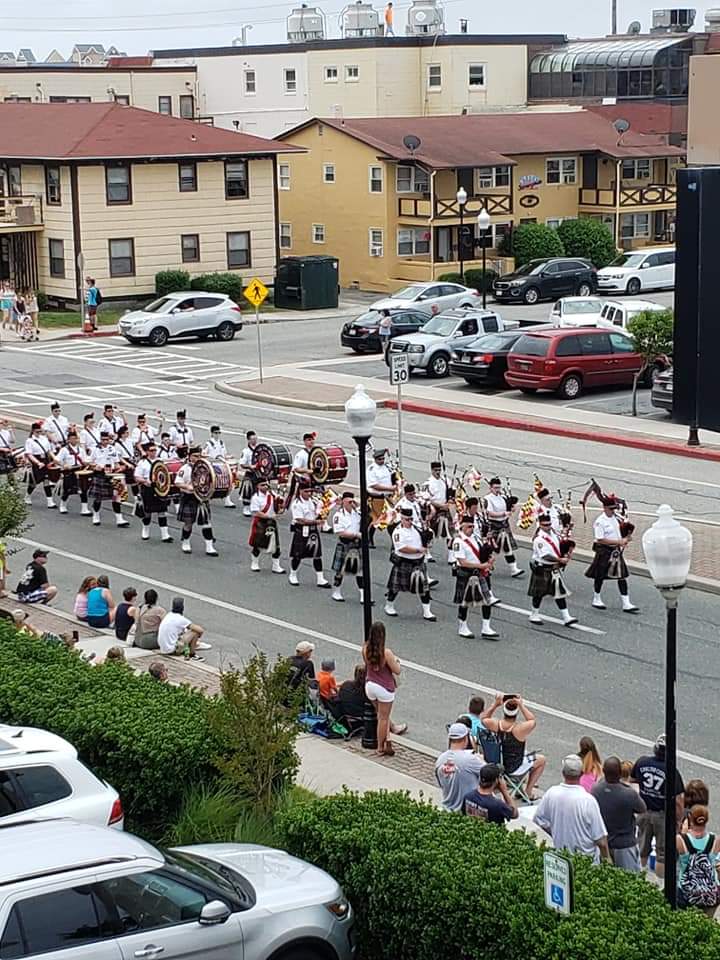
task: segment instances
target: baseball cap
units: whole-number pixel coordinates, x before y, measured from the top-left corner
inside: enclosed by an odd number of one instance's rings
[[[666,736],[664,732],[661,732],[657,737],[655,741],[655,747],[660,748],[666,748]]]
[[[448,735],[450,740],[459,740],[464,739],[469,735],[470,731],[468,727],[463,723],[457,722],[451,724],[448,729]]]
[[[308,641],[300,641],[296,647],[296,654],[303,654],[313,652],[315,648],[314,644]]]
[[[41,557],[48,557],[48,551],[44,549],[39,548],[34,551],[32,555],[33,559]]]
[[[497,764],[491,763],[487,763],[481,768],[480,779],[481,784],[488,786],[496,781],[501,775],[501,769]]]
[[[565,757],[562,762],[562,771],[563,775],[573,777],[578,777],[582,775],[583,771],[583,763],[580,757],[576,754],[572,754]]]
[[[11,615],[14,621],[17,623],[21,622],[28,618],[29,615],[27,611],[17,608],[11,611]]]
[[[333,672],[336,668],[336,664],[334,659],[326,659],[321,662],[321,669],[326,672]]]

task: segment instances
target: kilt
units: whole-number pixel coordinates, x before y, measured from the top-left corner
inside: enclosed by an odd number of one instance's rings
[[[251,527],[248,543],[251,548],[259,550],[279,549],[279,532],[276,517],[254,517]]]
[[[62,497],[76,495],[80,493],[80,483],[76,471],[71,470],[63,472],[62,483]]]
[[[562,575],[562,568],[556,564],[543,564],[531,562],[531,575],[528,587],[527,595],[532,598],[537,599],[548,597],[555,599],[559,599],[570,596],[570,592],[566,588]]]
[[[460,606],[466,606],[489,605],[491,598],[490,586],[487,578],[481,575],[479,571],[468,568],[456,566],[455,571],[456,582],[453,602]]]
[[[111,500],[115,499],[115,490],[110,476],[101,471],[95,471],[90,479],[88,490],[90,500],[97,501]]]
[[[495,552],[499,554],[509,555],[513,553],[517,547],[517,543],[511,530],[508,520],[491,520],[489,522],[489,534],[495,542]]]
[[[346,574],[357,576],[362,576],[362,562],[360,550],[360,540],[352,541],[342,539],[338,539],[333,557],[331,570],[337,575],[342,575]]]
[[[49,482],[47,471],[47,463],[42,462],[39,466],[34,463],[30,463],[30,467],[32,475],[32,482],[36,485]]]
[[[430,528],[437,539],[444,539],[451,536],[451,518],[449,510],[440,508],[434,508],[434,512],[430,522]]]
[[[248,504],[250,501],[255,489],[255,474],[246,471],[240,484],[240,496],[243,503]]]
[[[393,554],[392,559],[392,565],[387,584],[388,592],[394,594],[401,592],[416,592],[420,594],[429,592],[429,581],[427,576],[425,558],[412,559]]]
[[[14,472],[17,468],[17,461],[13,453],[8,453],[0,452],[0,475],[5,475]]]
[[[169,498],[162,498],[157,496],[152,487],[140,485],[140,496],[143,513],[148,516],[153,513],[160,514],[166,514],[168,509]]]
[[[197,524],[204,526],[209,526],[211,521],[211,513],[209,503],[199,501],[195,495],[183,492],[180,498],[180,505],[178,515],[178,521],[185,526]]]
[[[291,529],[293,533],[289,554],[292,560],[314,559],[322,557],[322,546],[320,534],[315,528],[310,528],[310,532],[307,537],[302,534],[302,526],[298,526],[292,525]]]
[[[593,548],[595,555],[590,565],[585,572],[585,576],[591,579],[611,580],[626,579],[629,573],[622,551],[617,548],[602,544],[594,543]]]

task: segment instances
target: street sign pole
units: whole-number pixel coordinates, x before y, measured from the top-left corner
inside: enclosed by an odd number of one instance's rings
[[[257,343],[258,357],[259,375],[260,383],[263,384],[263,375],[262,352],[261,341],[260,324],[259,305],[256,305],[255,310],[255,315],[257,331]]]
[[[269,291],[263,282],[257,278],[253,278],[248,284],[242,293],[245,297],[255,308],[255,316],[257,332],[258,365],[260,383],[263,384],[263,376],[262,353],[260,326],[260,307],[268,295]]]
[[[398,467],[401,473],[403,460],[402,445],[402,384],[408,381],[409,377],[409,363],[407,355],[402,353],[395,354],[391,352],[389,354],[389,375],[390,385],[397,385],[397,412],[398,446]]]
[[[403,457],[402,438],[402,385],[400,381],[398,381],[397,388],[397,419],[398,441],[398,467],[401,474],[402,472]]]

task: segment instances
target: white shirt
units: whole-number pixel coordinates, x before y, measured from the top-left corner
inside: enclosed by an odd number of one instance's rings
[[[414,523],[422,526],[423,522],[420,502],[416,499],[411,501],[406,495],[398,501],[398,502],[395,506],[395,510],[399,511],[403,509],[411,509],[413,512],[413,521]]]
[[[359,511],[355,509],[347,510],[340,508],[335,514],[333,520],[333,530],[336,535],[345,534],[352,534],[355,538],[360,538],[360,515]],[[342,539],[349,539],[345,537]]]
[[[305,521],[312,521],[318,519],[318,506],[311,496],[306,501],[302,497],[298,497],[292,501],[291,510],[291,515],[294,523],[302,524]]]
[[[209,438],[203,449],[203,454],[215,460],[226,459],[228,454],[224,440]]]
[[[309,456],[309,451],[305,448],[301,448],[295,455],[293,459],[292,468],[294,470],[299,470],[304,471],[308,470]]]
[[[131,431],[130,438],[131,443],[135,446],[145,444],[156,438],[156,432],[153,427],[148,425],[141,429],[141,428],[137,426]]]
[[[0,449],[12,450],[15,444],[15,436],[14,431],[10,428],[3,429],[0,429]]]
[[[560,510],[554,503],[549,507],[545,507],[539,502],[535,514],[535,521],[540,514],[549,514],[551,518],[551,528],[553,532],[559,535],[563,532],[563,525],[560,519]]]
[[[100,434],[96,426],[92,431],[84,427],[80,430],[80,441],[89,456],[95,448],[100,444]]]
[[[607,836],[607,831],[596,799],[578,784],[561,783],[548,789],[536,810],[534,820],[536,824],[550,833],[555,847],[559,849],[564,848],[571,852],[579,852],[591,856],[596,864],[600,862],[600,854],[595,842]]]
[[[239,463],[240,466],[247,468],[252,466],[252,460],[255,448],[255,447],[246,446],[242,451]]]
[[[448,499],[448,488],[444,479],[431,476],[427,482],[427,487],[432,503],[437,506],[446,506]]]
[[[50,441],[45,438],[36,436],[34,437],[27,437],[24,447],[25,453],[30,455],[40,460],[50,459],[52,449]]]
[[[420,559],[426,555],[426,551],[422,544],[419,531],[413,526],[406,528],[401,525],[395,529],[392,536],[394,552],[401,558],[410,559]],[[400,552],[400,547],[412,547],[412,552]]]
[[[86,458],[80,446],[73,448],[66,444],[60,448],[56,455],[56,460],[63,469],[71,469],[85,466],[86,462]]]
[[[169,430],[170,437],[170,441],[173,446],[183,446],[191,445],[194,440],[192,429],[186,425],[181,427],[180,425],[176,423],[171,426]]]
[[[257,491],[252,495],[250,502],[250,510],[252,514],[260,513],[271,517],[275,516],[274,497],[271,492],[264,493]]]
[[[175,480],[176,486],[184,492],[182,493],[192,493],[192,487],[191,479],[192,475],[192,465],[189,463],[184,463],[176,475]]]
[[[502,519],[508,517],[507,505],[504,495],[490,493],[485,498],[485,504],[487,512],[491,515],[491,519]],[[492,514],[497,514],[501,516],[492,517]]]
[[[119,458],[113,445],[108,447],[97,446],[92,452],[90,458],[90,462],[96,469],[102,469],[109,466],[114,468],[118,463]]]
[[[129,440],[118,441],[117,440],[114,445],[118,460],[122,459],[130,463],[134,462],[135,458],[134,448],[133,447]]]
[[[453,556],[455,561],[463,561],[473,566],[480,566],[481,562],[477,552],[479,547],[472,537],[468,537],[463,534],[459,534],[453,541]]]
[[[619,521],[615,515],[608,516],[603,512],[594,520],[593,529],[594,540],[597,541],[605,539],[618,541],[622,539]]]
[[[174,451],[172,449],[159,446],[158,449],[158,459],[165,461],[173,459],[176,459]]]
[[[163,617],[158,630],[158,644],[160,652],[164,654],[171,654],[175,652],[179,640],[183,632],[192,622],[182,614],[170,612]]]
[[[143,457],[137,464],[134,471],[134,478],[141,483],[149,483],[152,466],[152,462],[147,457]]]
[[[540,531],[533,540],[532,551],[532,558],[536,563],[550,565],[559,561],[561,557],[560,550],[560,540],[556,533],[552,531]]]
[[[99,421],[98,428],[99,432],[109,432],[114,436],[117,432],[126,422],[122,416],[118,415],[110,418],[104,417]]]
[[[43,423],[43,429],[54,443],[61,444],[66,442],[67,437],[69,430],[69,421],[64,415],[53,416],[47,418]]]
[[[393,488],[391,470],[385,465],[374,463],[368,467],[367,474],[368,491],[372,494],[377,487]],[[378,495],[383,495],[383,491],[378,490]]]

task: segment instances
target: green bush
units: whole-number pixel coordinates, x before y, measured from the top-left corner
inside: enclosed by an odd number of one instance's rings
[[[179,270],[167,270],[158,272],[155,276],[155,288],[158,296],[164,296],[170,293],[185,291],[190,289],[190,277],[188,271],[177,269]]]
[[[441,282],[456,283],[462,283],[460,272],[446,272],[448,273],[440,274],[436,279]]]
[[[478,292],[482,293],[484,288],[487,293],[491,291],[495,280],[498,276],[497,271],[487,268],[484,273],[482,268],[473,268],[465,271],[465,282],[467,286],[475,288]]]
[[[599,269],[608,265],[617,257],[617,251],[613,235],[607,225],[598,220],[585,217],[583,218],[563,221],[558,228],[557,233],[564,247],[566,256],[588,259]]]
[[[212,293],[223,293],[240,305],[244,300],[243,295],[244,284],[241,277],[237,274],[228,272],[224,273],[220,272],[200,275],[193,278],[190,285],[192,290],[200,290]]]
[[[557,231],[543,224],[522,224],[514,229],[512,244],[517,268],[534,259],[563,256],[565,252],[563,244]]]
[[[49,300],[48,295],[44,292],[38,291],[36,295],[38,306],[39,313],[49,309]]]
[[[292,853],[329,871],[343,886],[357,913],[360,955],[378,960],[478,960],[489,956],[519,960],[661,960],[716,960],[720,955],[720,929],[697,911],[670,912],[659,891],[642,878],[608,866],[594,867],[587,858],[575,856],[575,908],[571,917],[558,917],[544,906],[542,852],[530,837],[412,801],[406,794],[370,793],[361,798],[350,793],[293,807],[278,818],[285,845]]]

